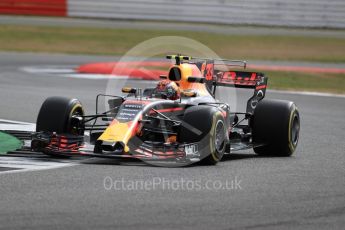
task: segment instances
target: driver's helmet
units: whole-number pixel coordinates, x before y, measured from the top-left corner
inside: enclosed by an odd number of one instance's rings
[[[163,99],[176,100],[180,99],[180,90],[176,83],[172,81],[168,80],[163,80],[159,82],[158,83],[156,87],[156,91]]]

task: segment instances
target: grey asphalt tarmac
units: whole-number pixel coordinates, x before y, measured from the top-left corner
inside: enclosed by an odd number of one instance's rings
[[[49,170],[6,174],[0,174],[0,229],[179,229],[343,229],[345,225],[345,121],[345,99],[341,97],[325,97],[269,92],[267,97],[294,101],[300,109],[301,119],[300,143],[294,156],[289,158],[275,158],[257,157],[251,150],[234,154],[226,158],[216,166],[194,166],[182,168],[169,168],[155,167],[137,162],[128,162],[122,163],[112,160],[86,160],[82,163],[74,166]],[[60,95],[79,98],[91,113],[94,109],[94,99],[97,93],[103,93],[107,84],[107,80],[85,80],[62,77],[52,74],[27,73],[20,69],[24,66],[57,65],[62,66],[72,66],[90,61],[110,60],[112,57],[90,57],[59,55],[26,55],[11,53],[0,53],[0,118],[7,119],[34,122],[41,104],[47,96]],[[244,94],[241,90],[237,95],[238,104],[244,101]],[[118,87],[113,88],[115,95],[124,82],[120,81]],[[129,186],[133,182],[138,186],[122,188],[122,184]],[[161,181],[158,186],[149,185]]]

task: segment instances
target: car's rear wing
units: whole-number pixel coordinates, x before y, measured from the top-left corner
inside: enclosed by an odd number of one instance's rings
[[[204,76],[206,84],[211,93],[212,93],[214,97],[218,86],[223,87],[250,88],[254,90],[253,96],[248,99],[246,111],[247,114],[253,114],[257,103],[265,97],[266,90],[267,84],[267,77],[265,77],[263,73],[257,72],[232,70],[232,68],[236,68],[241,67],[246,70],[246,61],[230,60],[217,59],[215,60],[209,59],[205,59],[203,64],[201,70]]]
[[[228,87],[245,88],[250,88],[254,89],[254,93],[252,97],[248,99],[246,112],[249,114],[253,114],[257,103],[265,97],[266,90],[267,84],[267,77],[265,77],[263,73],[256,72],[236,71],[215,71],[214,78],[212,82],[212,91],[214,95],[218,86]]]
[[[263,73],[257,72],[235,71],[216,71],[213,84],[216,86],[234,87],[243,88],[256,88],[257,86],[261,86],[261,88],[265,88],[267,81],[267,80]]]

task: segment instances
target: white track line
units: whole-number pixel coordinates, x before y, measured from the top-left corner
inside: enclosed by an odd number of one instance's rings
[[[131,78],[127,76],[119,76],[104,74],[86,74],[78,73],[74,73],[72,74],[62,74],[59,76],[63,77],[72,78],[81,79],[98,80],[104,79],[117,80],[136,80]]]
[[[18,157],[12,158],[14,157],[7,157],[1,156],[0,159],[0,167],[12,168],[10,169],[12,170],[4,171],[0,171],[0,175],[3,174],[9,174],[36,171],[54,169],[58,168],[67,167],[78,165],[78,163],[55,161],[54,159],[43,161],[39,159],[32,159],[24,157],[20,158]]]
[[[9,174],[36,171],[54,169],[58,168],[74,166],[80,164],[76,161],[72,162],[68,160],[61,160],[48,157],[44,159],[37,159],[25,157],[12,157],[8,155],[2,155],[0,158],[0,167],[10,168],[14,170],[0,171],[0,175],[3,174]],[[27,122],[16,121],[12,120],[0,119],[0,130],[8,130],[31,131],[35,131],[36,124]]]
[[[3,119],[0,119],[0,130],[9,130],[26,131],[35,131],[36,127],[36,124],[32,123],[16,121]]]
[[[345,95],[343,94],[324,93],[319,92],[307,91],[291,91],[277,90],[272,89],[268,90],[268,92],[276,93],[289,94],[300,95],[313,96],[330,97],[345,98]]]
[[[17,124],[32,125],[36,125],[34,123],[26,122],[17,121],[13,120],[5,119],[0,119],[0,123],[3,122]]]
[[[23,66],[25,67],[21,67],[20,70],[29,73],[44,73],[59,74],[72,73],[76,73],[73,67],[71,66]]]

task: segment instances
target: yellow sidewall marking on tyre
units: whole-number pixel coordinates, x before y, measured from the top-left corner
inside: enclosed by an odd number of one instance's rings
[[[212,128],[211,126],[210,137],[210,146],[211,154],[212,158],[216,161],[217,161],[221,160],[216,156],[216,151],[217,151],[215,146],[214,139],[215,132],[216,126],[217,116],[221,116],[221,114],[222,113],[218,112],[213,116]]]
[[[79,104],[74,105],[74,106],[71,111],[69,115],[69,117],[71,117],[74,111],[79,107],[84,115],[84,111],[81,104],[77,103]]]
[[[289,124],[288,129],[288,141],[289,147],[292,153],[294,152],[295,148],[295,147],[292,142],[291,137],[292,128],[291,125],[292,127],[292,122],[296,112],[296,107],[297,106],[293,105],[293,109],[291,113],[290,114]]]

